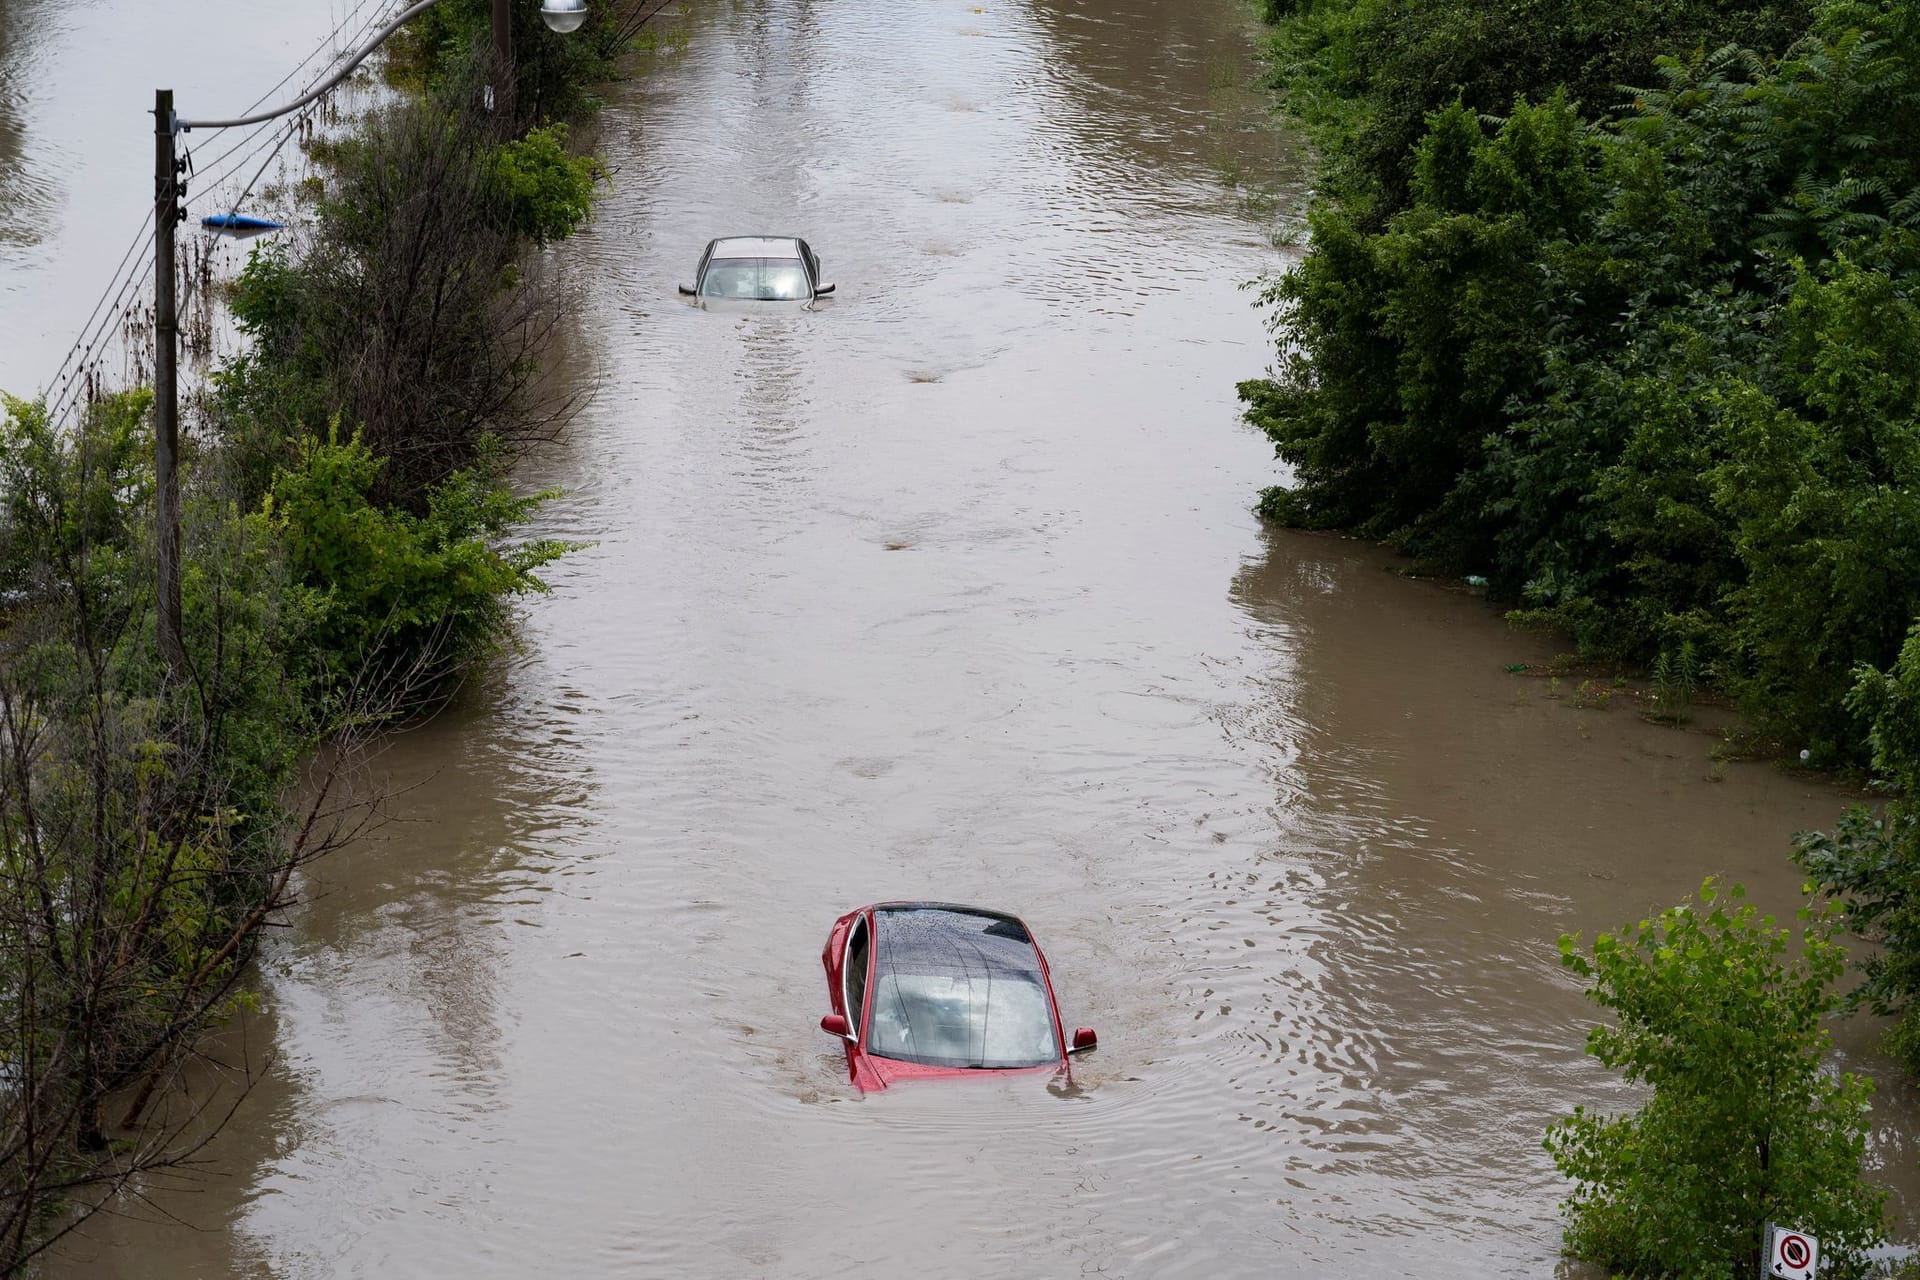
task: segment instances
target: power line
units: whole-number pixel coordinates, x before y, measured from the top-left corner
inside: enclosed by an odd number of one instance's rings
[[[334,50],[333,56],[327,60],[327,67],[337,61],[343,52],[339,45],[338,37],[364,9],[386,0],[360,0],[359,5],[321,41],[319,45],[242,111],[243,115],[253,111],[272,96],[330,47]],[[251,129],[238,138],[232,146],[208,162],[210,167],[218,165],[264,131],[264,124]],[[353,39],[357,42],[371,24],[371,19],[364,23]]]
[[[258,142],[225,169],[198,181],[200,197],[209,197],[240,171],[271,142],[273,155],[277,155],[308,114],[303,111],[281,128],[266,122],[248,129],[240,142],[208,162],[209,169],[214,169],[249,143]],[[316,74],[313,81],[317,83],[345,53],[358,46],[365,34],[380,17],[381,9],[375,7],[351,38],[344,43]],[[361,0],[354,16],[374,5],[375,0]],[[251,111],[265,100],[264,96],[245,110]],[[344,22],[336,31],[336,35],[346,27]],[[273,137],[276,132],[280,135],[276,142]]]
[[[325,76],[330,68],[357,45],[378,18],[387,0],[360,0],[358,7],[322,41],[320,45],[277,83],[239,113],[245,115],[256,109],[331,45],[334,53],[312,79],[316,82]],[[217,167],[250,143],[271,132],[270,122],[263,122],[248,129],[227,149],[207,162],[209,169]],[[354,35],[342,46],[337,38],[360,13],[372,6],[375,10],[360,26]],[[216,180],[223,180],[247,162],[244,157]]]
[[[268,167],[279,154],[286,144],[294,135],[305,116],[295,118],[295,122],[286,130],[280,141],[272,150],[248,182],[241,194],[233,203],[235,210],[244,203]]]
[[[153,273],[153,258],[148,254],[143,269],[136,275],[129,275],[115,296],[113,306],[101,319],[99,328],[87,343],[79,361],[74,367],[68,382],[58,396],[49,412],[49,421],[57,425],[69,410],[79,403],[82,392],[87,389],[89,364],[97,368],[99,356],[105,352],[99,345],[110,331],[110,327],[114,322],[123,320],[134,299],[123,300],[130,293],[136,296]]]
[[[152,243],[152,236],[148,233],[153,221],[153,210],[149,209],[143,222],[113,273],[106,288],[97,300],[81,328],[81,336],[69,349],[48,385],[57,384],[76,353],[86,340],[86,336],[108,295],[113,292],[116,282],[137,250]]]

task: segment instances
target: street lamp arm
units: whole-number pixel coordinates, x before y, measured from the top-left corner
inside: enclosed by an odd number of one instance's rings
[[[222,129],[259,123],[277,118],[298,110],[312,103],[344,80],[401,26],[437,4],[439,0],[419,0],[396,17],[361,48],[329,79],[294,101],[272,110],[230,120],[177,120],[174,125],[179,132],[194,129]]]

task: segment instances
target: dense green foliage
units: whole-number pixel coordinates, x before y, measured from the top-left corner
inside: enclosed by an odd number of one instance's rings
[[[1868,723],[1850,697],[1856,667],[1889,668],[1920,606],[1920,309],[1920,9],[1828,0],[1790,44],[1782,26],[1799,9],[1734,3],[1622,7],[1617,41],[1600,6],[1520,6],[1498,23],[1487,6],[1350,0],[1285,19],[1287,48],[1323,41],[1300,92],[1339,100],[1337,136],[1401,139],[1414,86],[1423,86],[1418,136],[1366,150],[1311,214],[1311,253],[1269,291],[1282,353],[1273,378],[1243,385],[1249,418],[1270,434],[1296,481],[1263,497],[1264,514],[1303,525],[1347,528],[1393,542],[1443,571],[1480,573],[1530,621],[1568,628],[1587,654],[1647,664],[1687,643],[1762,733],[1823,763],[1866,758]],[[1644,87],[1597,100],[1595,86],[1612,77]],[[1442,46],[1487,54],[1441,58]]]
[[[516,497],[505,487],[497,454],[486,452],[475,466],[456,472],[428,492],[424,514],[377,506],[369,499],[381,464],[358,436],[343,443],[335,436],[302,442],[298,463],[277,477],[262,514],[285,548],[289,579],[311,623],[301,638],[302,650],[315,664],[314,678],[341,685],[373,667],[377,676],[432,687],[444,674],[460,672],[492,652],[506,635],[512,596],[545,589],[535,570],[564,553],[567,544],[539,539],[508,547],[503,542],[550,493]],[[426,664],[397,672],[386,669],[395,663]]]
[[[1329,160],[1328,180],[1349,207],[1360,206],[1381,220],[1409,203],[1414,157],[1430,114],[1458,102],[1474,113],[1504,115],[1519,96],[1539,101],[1561,91],[1591,119],[1609,114],[1629,97],[1620,86],[1644,83],[1656,57],[1731,44],[1777,54],[1803,32],[1810,11],[1804,0],[1264,0],[1267,20],[1278,24],[1274,82],[1291,109],[1310,123]]]
[[[162,696],[152,629],[151,468],[150,391],[140,390],[106,398],[90,409],[71,433],[55,429],[41,404],[0,397],[0,601],[0,626],[17,647],[6,665],[38,699],[54,688],[80,689],[83,696],[160,710],[151,700]],[[198,687],[195,699],[169,713],[206,718],[200,745],[223,760],[216,784],[238,813],[271,814],[290,759],[310,740],[315,718],[304,711],[309,692],[289,677],[277,659],[312,622],[283,598],[279,548],[216,498],[197,495],[188,507],[181,603]],[[81,715],[69,705],[57,720]]]
[[[189,780],[204,793],[175,801],[195,815],[183,819],[244,863],[268,861],[271,824],[290,765],[315,731],[304,688],[277,661],[311,621],[283,598],[278,550],[254,527],[209,503],[197,502],[190,512],[188,546],[196,555],[181,588],[196,687],[191,698],[163,687],[151,625],[151,440],[145,419],[152,395],[139,390],[103,400],[69,433],[53,429],[42,406],[8,399],[0,426],[0,595],[11,602],[4,617],[8,672],[21,680],[19,695],[52,710],[54,724],[119,717],[126,768],[138,767],[150,801],[174,778],[176,762],[165,748],[149,760],[140,744],[190,731],[194,750],[209,757]],[[157,802],[141,820],[159,825],[169,805]]]
[[[502,144],[490,157],[491,173],[506,209],[509,225],[520,235],[541,246],[566,237],[583,225],[591,211],[596,184],[606,177],[606,167],[593,156],[575,156],[566,151],[566,126],[558,124],[530,130],[525,136]]]
[[[1549,1129],[1545,1147],[1576,1187],[1564,1204],[1568,1252],[1623,1275],[1731,1280],[1758,1272],[1761,1223],[1787,1222],[1820,1238],[1822,1276],[1863,1275],[1865,1250],[1881,1238],[1884,1195],[1860,1180],[1868,1130],[1868,1082],[1821,1068],[1828,1037],[1822,1022],[1840,1006],[1833,986],[1846,966],[1834,912],[1804,911],[1799,954],[1788,957],[1792,931],[1759,914],[1736,886],[1724,896],[1708,879],[1699,900],[1594,939],[1589,956],[1572,936],[1560,939],[1563,964],[1589,983],[1588,996],[1615,1016],[1589,1032],[1588,1053],[1651,1093],[1644,1105],[1628,1115],[1598,1115],[1581,1108]]]

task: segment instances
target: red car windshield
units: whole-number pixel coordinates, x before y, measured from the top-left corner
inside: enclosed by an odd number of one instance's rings
[[[1018,921],[935,908],[907,908],[876,911],[876,953],[867,1052],[880,1057],[930,1065],[966,1068],[1017,1068],[1051,1064],[1061,1059],[1050,1002],[1032,942]]]

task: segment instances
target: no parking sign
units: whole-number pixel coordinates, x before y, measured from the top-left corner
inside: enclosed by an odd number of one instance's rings
[[[1809,1234],[1768,1224],[1765,1254],[1767,1259],[1765,1274],[1771,1280],[1814,1280],[1818,1266],[1819,1244],[1817,1239]]]

